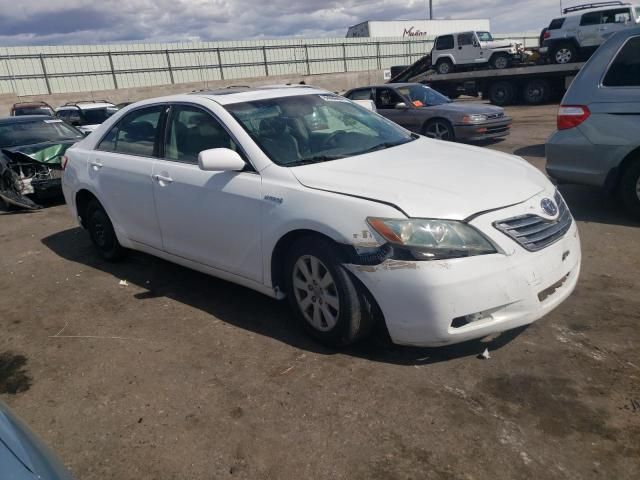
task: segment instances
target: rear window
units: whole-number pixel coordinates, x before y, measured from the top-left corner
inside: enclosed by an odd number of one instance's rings
[[[607,73],[602,85],[609,87],[636,87],[640,86],[640,36],[629,39],[620,51]]]
[[[556,30],[561,29],[565,21],[565,18],[559,18],[552,20],[548,28],[548,30]]]
[[[437,38],[435,48],[437,50],[449,50],[454,48],[454,39],[453,35],[444,35],[446,36],[441,36]]]
[[[580,26],[584,26],[597,25],[601,23],[601,12],[592,12],[582,15],[581,19]]]

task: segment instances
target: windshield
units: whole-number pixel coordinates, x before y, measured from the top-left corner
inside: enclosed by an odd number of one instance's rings
[[[47,107],[16,107],[14,111],[14,116],[33,115],[42,115],[53,116],[54,114],[53,110]]]
[[[490,32],[482,31],[480,32],[476,32],[478,37],[480,41],[493,41],[493,38]]]
[[[342,97],[331,94],[314,94],[270,99],[227,105],[226,108],[274,163],[283,166],[293,166],[339,159],[392,147],[412,141],[415,137],[397,125]]]
[[[410,99],[411,103],[417,107],[426,106],[434,106],[451,103],[451,100],[447,97],[428,87],[423,85],[410,85],[412,86],[398,87],[396,90],[402,95]]]
[[[84,137],[79,131],[60,120],[53,119],[51,120],[38,120],[26,122],[7,123],[0,124],[0,148],[1,148],[50,142],[54,143],[71,139],[78,140]]]
[[[112,115],[117,112],[117,108],[115,107],[96,108],[88,109],[81,110],[85,120],[83,124],[88,125],[101,124],[108,118]]]

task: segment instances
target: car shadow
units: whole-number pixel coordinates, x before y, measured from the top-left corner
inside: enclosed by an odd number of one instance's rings
[[[327,348],[310,338],[296,322],[290,312],[287,303],[274,300],[250,289],[236,285],[140,252],[132,252],[124,261],[117,263],[105,262],[95,251],[86,233],[78,227],[57,233],[43,239],[42,243],[57,255],[67,260],[107,273],[117,279],[124,279],[146,291],[133,295],[137,300],[164,297],[200,310],[228,324],[262,335],[270,337],[299,349],[323,355],[341,354],[354,356],[376,362],[404,365],[423,365],[461,358],[478,356],[487,348],[491,351],[498,350],[516,338],[524,329],[509,331],[489,340],[472,341],[453,346],[433,348],[400,347],[392,344],[383,326],[378,327],[373,336],[354,346],[338,350]]]
[[[534,144],[536,145],[531,145],[517,149],[512,154],[524,157],[545,158],[546,155],[545,150],[545,144]]]
[[[579,221],[633,227],[640,227],[640,221],[633,218],[621,202],[614,195],[609,195],[601,189],[594,187],[564,184],[558,187],[570,210],[575,219]]]

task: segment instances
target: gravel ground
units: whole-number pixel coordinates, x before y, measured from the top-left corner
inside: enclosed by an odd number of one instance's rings
[[[640,479],[640,282],[639,225],[624,214],[616,202],[594,189],[567,186],[561,188],[578,222],[583,244],[583,271],[576,292],[560,308],[527,329],[504,334],[491,340],[438,349],[418,349],[389,346],[380,336],[343,352],[328,351],[308,339],[293,322],[285,306],[251,291],[136,252],[123,264],[104,264],[93,251],[88,236],[75,225],[64,204],[33,213],[4,214],[0,221],[0,396],[58,452],[79,479],[303,479]],[[544,141],[554,128],[556,106],[509,108],[515,122],[511,137],[489,147],[521,155],[540,168],[544,166]],[[491,360],[477,357],[488,346]]]

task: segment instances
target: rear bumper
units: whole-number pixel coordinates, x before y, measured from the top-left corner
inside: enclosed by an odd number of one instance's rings
[[[457,140],[466,141],[479,141],[503,137],[509,135],[511,127],[512,121],[510,117],[505,117],[497,121],[487,122],[473,125],[459,124],[454,126],[455,134]]]

